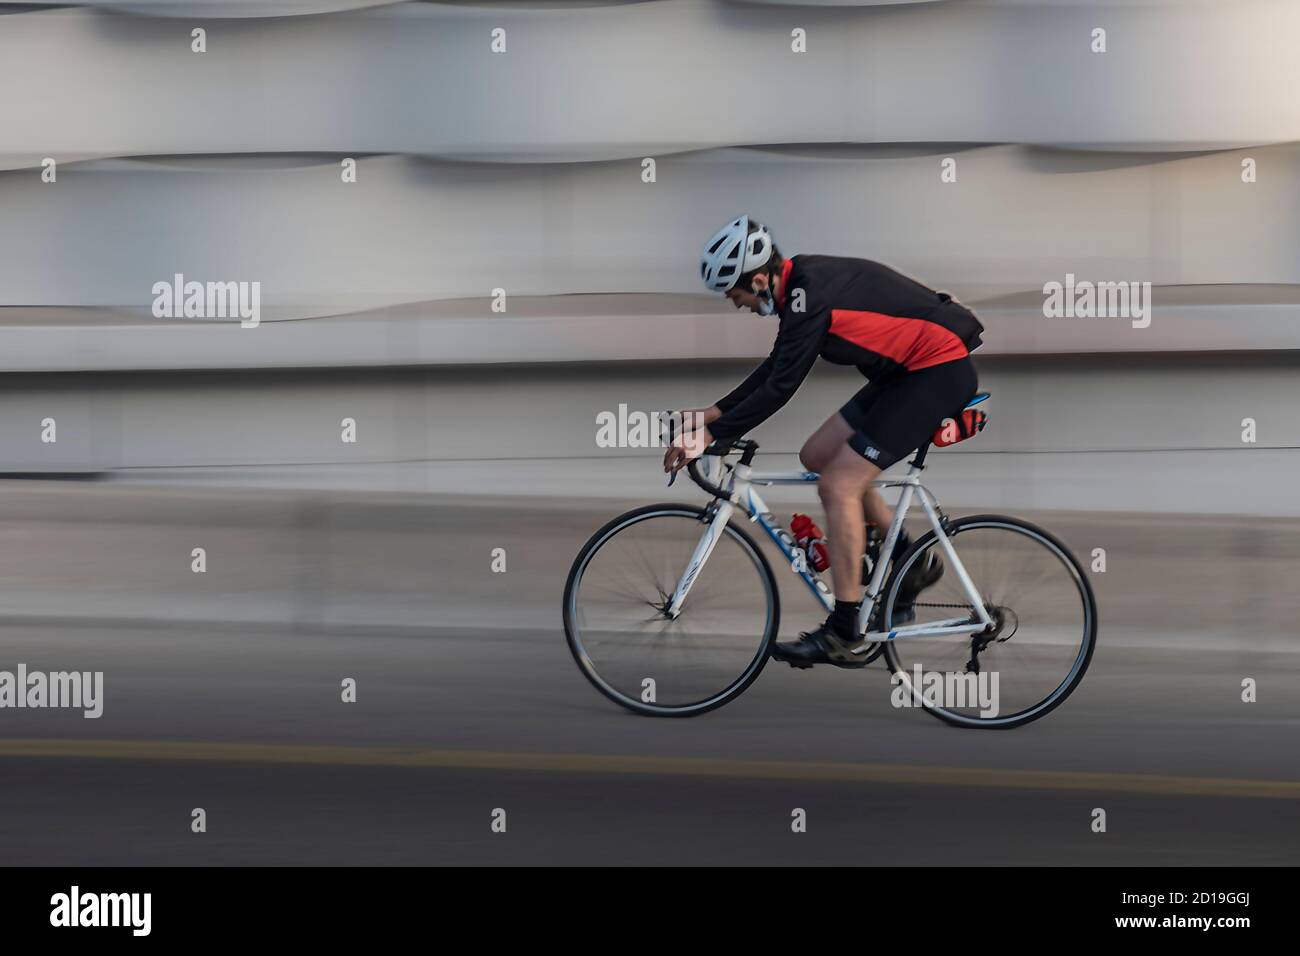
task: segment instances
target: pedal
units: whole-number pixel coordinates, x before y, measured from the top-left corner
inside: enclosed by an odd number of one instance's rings
[[[797,663],[793,661],[786,661],[789,665],[791,667],[795,669],[811,669],[814,665],[810,663]]]

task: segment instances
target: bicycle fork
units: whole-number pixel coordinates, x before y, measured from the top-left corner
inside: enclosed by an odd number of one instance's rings
[[[721,537],[735,509],[735,505],[730,500],[719,500],[718,506],[713,518],[697,545],[685,571],[678,583],[664,611],[668,618],[674,620],[680,615],[682,606],[696,578]]]

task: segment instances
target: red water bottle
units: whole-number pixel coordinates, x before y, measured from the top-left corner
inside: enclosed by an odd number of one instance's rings
[[[826,540],[821,530],[808,515],[797,513],[792,516],[791,529],[796,545],[804,551],[809,565],[817,572],[825,572],[830,566],[829,553]]]

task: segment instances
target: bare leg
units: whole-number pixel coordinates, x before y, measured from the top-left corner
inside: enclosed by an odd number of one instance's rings
[[[874,487],[869,486],[863,496],[864,510],[866,519],[877,525],[882,536],[886,534],[894,516],[894,511],[885,501],[879,490]]]
[[[864,521],[866,514],[864,498],[880,469],[860,456],[845,443],[823,469],[818,487],[828,523],[827,533],[834,595],[837,600],[857,603],[862,599],[861,566],[866,544]],[[886,516],[891,514],[878,494],[874,497]]]
[[[870,485],[869,481],[860,499],[860,516],[853,526],[856,530],[846,545],[856,547],[856,556],[851,555],[845,562],[835,544],[844,536],[828,529],[832,561],[832,579],[838,581],[834,569],[840,568],[857,570],[861,563],[861,557],[865,549],[865,533],[863,529],[863,519],[875,523],[883,536],[893,520],[894,510],[887,505],[879,491]],[[846,446],[854,430],[838,412],[828,419],[805,443],[800,453],[801,462],[807,470],[825,473],[839,454],[845,451],[856,460],[874,469],[873,479],[880,472]],[[832,519],[827,505],[827,521],[831,528],[835,527],[837,519]],[[851,513],[839,516],[838,521],[842,523],[852,517]],[[837,582],[836,592],[839,597],[840,588]]]
[[[850,645],[854,643],[863,592],[861,571],[866,542],[865,519],[869,511],[878,519],[889,515],[882,499],[866,497],[880,469],[856,453],[848,444],[853,428],[838,414],[827,420],[807,442],[800,453],[805,468],[819,472],[818,491],[826,514],[832,583],[836,604],[823,626],[803,635],[798,642],[776,644],[774,656],[796,667],[809,667],[819,663],[831,663],[844,667],[862,667],[864,658],[853,657]]]
[[[820,472],[827,468],[832,460],[853,434],[853,429],[845,419],[837,412],[829,418],[807,439],[800,452],[801,463],[809,471]]]

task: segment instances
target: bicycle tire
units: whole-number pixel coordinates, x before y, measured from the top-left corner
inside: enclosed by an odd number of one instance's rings
[[[1077,687],[1087,670],[1095,650],[1098,620],[1095,596],[1082,566],[1067,546],[1049,532],[1029,522],[1009,516],[988,514],[963,517],[947,524],[948,537],[956,542],[962,532],[979,528],[1004,528],[1023,533],[1047,546],[1071,572],[1083,602],[1084,617],[1083,642],[1070,673],[1052,693],[1036,704],[1003,718],[975,719],[926,703],[921,704],[926,712],[949,724],[966,728],[995,729],[1014,729],[1041,718],[1056,709]],[[895,565],[885,586],[885,612],[886,630],[892,629],[895,602],[903,576],[916,558],[938,539],[933,529],[913,543]],[[890,671],[904,679],[908,679],[893,641],[886,641],[885,654]]]
[[[698,716],[720,707],[734,699],[755,681],[770,658],[780,624],[780,596],[773,570],[757,542],[741,527],[729,521],[724,532],[738,542],[757,569],[768,600],[768,611],[765,629],[754,657],[738,678],[718,693],[698,702],[680,706],[651,704],[623,694],[603,679],[583,647],[576,620],[576,599],[583,573],[595,554],[622,529],[657,516],[689,517],[699,521],[702,527],[713,518],[708,508],[673,503],[660,503],[637,508],[611,519],[591,536],[579,551],[568,574],[563,597],[562,614],[568,647],[581,672],[602,695],[632,712],[647,716],[670,717],[687,717]]]

